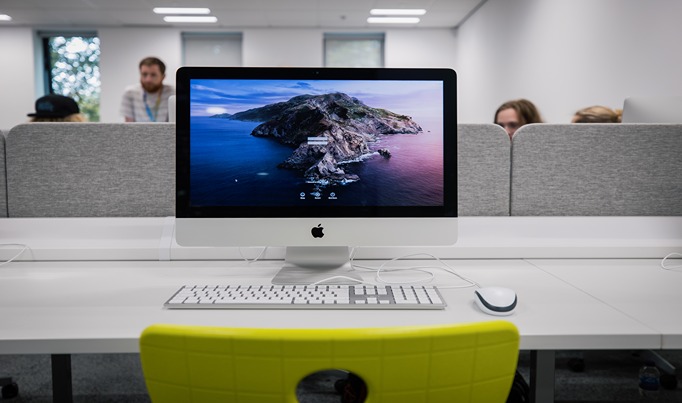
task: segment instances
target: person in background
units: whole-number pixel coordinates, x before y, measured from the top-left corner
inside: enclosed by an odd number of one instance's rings
[[[503,103],[496,111],[494,119],[494,123],[503,127],[511,139],[515,132],[523,125],[534,123],[544,123],[539,112],[535,105],[531,101],[524,99],[518,99]]]
[[[621,123],[622,119],[622,110],[618,109],[613,109],[603,106],[597,105],[581,109],[575,112],[572,123]]]
[[[155,57],[146,57],[139,63],[140,83],[131,86],[126,89],[121,102],[120,113],[124,117],[126,122],[168,122],[169,118],[168,103],[168,98],[175,94],[175,90],[172,86],[163,84],[166,67],[164,63],[159,59]]]
[[[51,94],[38,98],[35,103],[35,112],[26,115],[31,117],[30,122],[87,122],[88,120],[86,116],[80,113],[80,109],[76,101],[69,97],[55,94]]]

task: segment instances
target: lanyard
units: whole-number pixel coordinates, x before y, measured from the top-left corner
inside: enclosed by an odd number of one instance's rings
[[[143,100],[147,114],[148,114],[150,121],[155,122],[157,117],[158,117],[158,112],[161,100],[162,93],[163,91],[163,87],[161,87],[158,97],[155,104],[154,110],[153,114],[152,111],[147,103],[147,95],[146,91],[143,91]]]

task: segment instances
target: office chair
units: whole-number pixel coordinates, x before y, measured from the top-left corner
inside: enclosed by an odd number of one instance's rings
[[[482,323],[372,328],[322,329],[263,329],[210,327],[156,324],[144,330],[140,339],[140,354],[144,376],[149,394],[154,403],[272,402],[297,403],[296,390],[300,381],[311,374],[332,369],[348,371],[364,381],[367,393],[366,402],[414,403],[419,402],[505,402],[514,378],[519,348],[519,332],[511,322],[491,321]]]

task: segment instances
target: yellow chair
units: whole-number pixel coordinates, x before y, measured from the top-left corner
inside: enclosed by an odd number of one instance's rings
[[[267,329],[210,327],[156,324],[146,328],[139,339],[142,366],[149,395],[154,403],[193,403],[233,402],[246,403],[297,402],[296,389],[300,381],[307,376],[323,370],[338,369],[350,371],[363,379],[367,386],[367,403],[468,402],[494,403],[506,401],[514,376],[519,352],[519,336],[517,328],[511,322],[492,321],[481,323],[373,328],[315,329]]]

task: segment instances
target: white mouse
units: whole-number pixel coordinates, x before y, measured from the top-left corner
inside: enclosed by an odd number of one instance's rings
[[[476,290],[474,298],[477,306],[485,313],[497,316],[506,316],[512,314],[517,304],[517,296],[515,292],[509,288],[497,287],[484,287]]]

